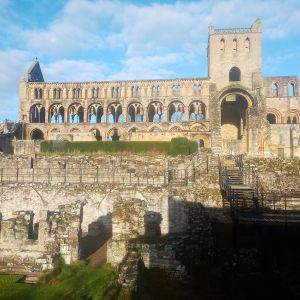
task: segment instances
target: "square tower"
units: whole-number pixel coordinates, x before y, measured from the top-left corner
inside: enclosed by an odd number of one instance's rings
[[[210,25],[208,31],[208,75],[211,82],[216,84],[218,91],[232,83],[238,83],[252,90],[254,89],[253,82],[257,81],[257,78],[261,78],[262,67],[261,48],[261,20],[257,19],[250,28],[217,29]]]

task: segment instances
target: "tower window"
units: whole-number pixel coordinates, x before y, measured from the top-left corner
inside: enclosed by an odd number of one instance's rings
[[[240,81],[241,79],[241,73],[239,68],[235,67],[233,67],[229,72],[229,81]]]
[[[220,44],[220,50],[221,52],[225,52],[225,40],[223,39],[221,39]]]
[[[245,43],[245,49],[248,53],[250,50],[250,39],[248,38],[246,38]]]
[[[237,50],[237,41],[236,37],[233,41],[233,51],[236,52]]]

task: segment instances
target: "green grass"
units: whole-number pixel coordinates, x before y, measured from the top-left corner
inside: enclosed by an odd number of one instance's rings
[[[191,141],[185,138],[175,138],[170,142],[137,141],[129,142],[131,141],[106,141],[84,142],[53,141],[41,141],[41,152],[47,154],[51,153],[60,154],[86,154],[101,153],[112,154],[121,153],[144,154],[152,154],[157,155],[157,154],[174,156],[181,155],[188,155],[194,153],[197,149],[197,145],[195,141]]]
[[[118,288],[113,285],[116,275],[115,270],[107,266],[100,268],[96,268],[79,263],[79,264],[68,266],[64,266],[49,273],[44,276],[41,281],[42,283],[33,285],[29,284],[17,283],[23,276],[15,275],[0,275],[0,300],[64,300],[68,299],[73,300],[86,299],[90,300],[107,299],[113,299],[114,295],[118,292]]]

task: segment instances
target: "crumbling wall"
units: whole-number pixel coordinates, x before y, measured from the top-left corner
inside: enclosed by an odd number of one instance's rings
[[[257,158],[253,159],[247,158],[246,160],[246,164],[251,167],[255,169],[261,183],[265,192],[285,192],[298,191],[300,187],[300,163],[299,159],[267,158]]]
[[[68,264],[78,260],[80,248],[82,212],[82,202],[60,206],[57,211],[41,211],[38,218],[39,222],[34,224],[34,215],[32,211],[18,211],[13,213],[13,218],[1,220],[0,243],[0,272],[5,273],[14,273],[21,274],[38,273],[44,270],[52,268],[55,257],[59,255],[63,257]]]

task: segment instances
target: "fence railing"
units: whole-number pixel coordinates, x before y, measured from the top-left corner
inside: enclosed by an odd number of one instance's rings
[[[173,184],[185,185],[192,180],[192,176],[189,176],[188,169],[176,169],[152,171],[138,172],[134,169],[130,170],[123,169],[103,168],[98,167],[96,168],[0,168],[0,182],[3,183],[77,183],[100,184],[110,184],[115,185],[119,184],[136,185],[162,185]]]
[[[240,196],[232,192],[231,203],[231,207],[232,213],[234,217],[238,218],[242,216],[247,216],[248,218],[263,219],[264,221],[279,222],[295,221],[300,223],[300,191],[293,191],[286,193],[279,193],[265,192],[261,194],[261,198],[257,199],[254,191],[251,196],[253,200],[258,202],[258,206],[249,207],[247,208],[240,204]]]

